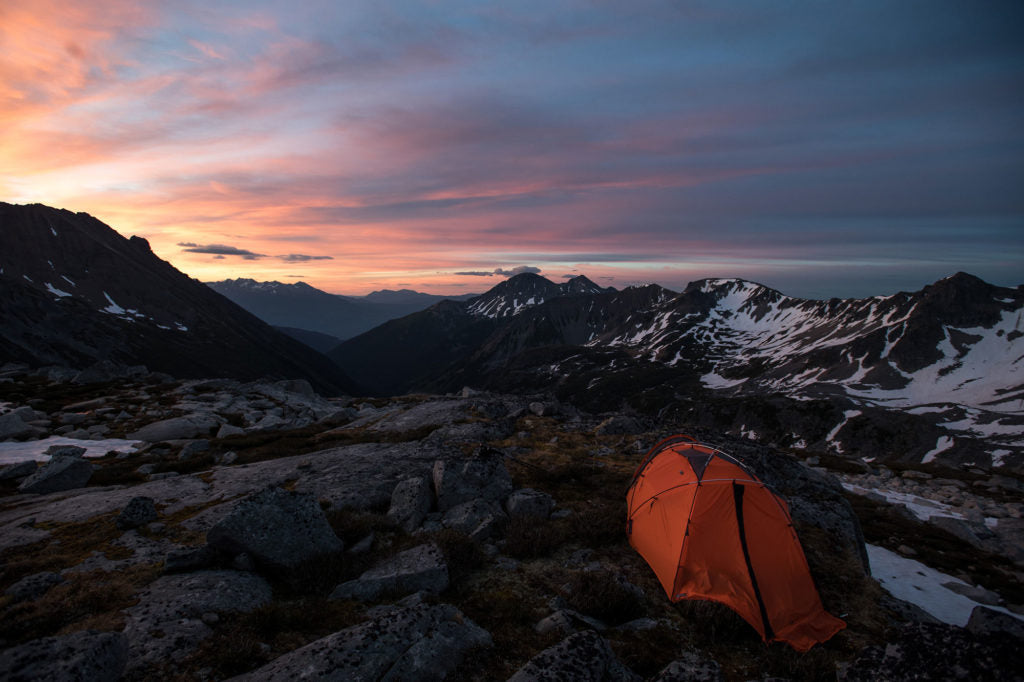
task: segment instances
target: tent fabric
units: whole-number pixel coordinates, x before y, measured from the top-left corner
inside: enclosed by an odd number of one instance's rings
[[[846,625],[824,610],[791,520],[788,505],[733,457],[685,436],[673,436],[653,446],[637,469],[628,492],[628,531],[630,543],[652,568],[670,600],[701,599],[719,602],[733,609],[767,641],[784,642],[801,652],[829,639]]]

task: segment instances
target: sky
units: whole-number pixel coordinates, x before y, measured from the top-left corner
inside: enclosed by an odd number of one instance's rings
[[[516,271],[539,272],[553,281],[580,274],[615,288],[652,282],[677,290],[703,277],[742,277],[803,298],[866,296],[916,289],[961,270],[1006,287],[1024,283],[1024,4],[1014,1],[704,2],[595,1],[435,2],[32,0],[0,4],[0,200],[88,211],[126,236],[143,235],[159,256],[204,282],[238,277],[308,283],[331,293],[362,294],[389,287],[448,294],[485,291]]]

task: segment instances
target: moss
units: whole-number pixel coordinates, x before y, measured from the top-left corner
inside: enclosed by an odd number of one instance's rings
[[[156,565],[141,565],[115,572],[93,571],[65,575],[66,582],[53,587],[38,600],[24,602],[5,608],[0,617],[0,638],[10,643],[19,643],[38,638],[88,629],[120,630],[124,623],[122,610],[134,604],[137,591],[160,575]]]

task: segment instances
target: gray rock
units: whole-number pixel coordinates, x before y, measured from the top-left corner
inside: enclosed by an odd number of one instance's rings
[[[928,523],[944,530],[979,549],[990,549],[986,541],[991,534],[983,525],[968,522],[963,520],[942,516],[933,516],[928,519]]]
[[[219,428],[215,438],[221,439],[231,436],[246,434],[245,429],[226,423]]]
[[[180,460],[187,460],[198,454],[208,452],[210,448],[210,442],[206,439],[198,439],[185,444],[179,453],[178,458]]]
[[[330,595],[330,599],[354,599],[362,601],[373,600],[386,593],[408,594],[420,592],[439,593],[448,587],[449,579],[447,565],[439,548],[433,544],[424,544],[399,553],[383,563],[363,573],[358,579],[341,584]]]
[[[844,682],[894,682],[906,680],[995,680],[1020,679],[1019,675],[1008,677],[1010,671],[1019,670],[1019,643],[1008,637],[993,637],[977,638],[972,633],[952,625],[914,623],[903,626],[887,635],[887,643],[867,647],[848,665],[838,671],[838,679]]]
[[[475,540],[482,541],[487,539],[496,534],[502,524],[507,518],[496,503],[482,499],[474,499],[458,505],[445,512],[441,522],[444,527],[453,529],[466,534]]]
[[[205,413],[197,413],[186,416],[166,419],[148,424],[127,436],[131,440],[141,440],[147,442],[157,442],[161,441],[191,439],[207,436],[214,429],[220,425],[220,420],[211,414]]]
[[[93,474],[92,464],[82,458],[73,456],[56,456],[19,484],[19,491],[24,493],[41,494],[68,490],[84,487]]]
[[[119,515],[116,521],[117,528],[124,530],[137,528],[156,520],[158,516],[154,500],[149,497],[140,496],[132,498]]]
[[[0,441],[19,439],[25,438],[35,434],[36,430],[25,422],[20,416],[14,413],[7,413],[0,415]]]
[[[420,526],[432,506],[433,494],[429,480],[426,476],[404,479],[395,488],[391,497],[391,502],[387,515],[388,519],[400,526],[407,532],[411,532]]]
[[[241,501],[231,512],[208,531],[206,540],[210,546],[224,553],[234,555],[244,552],[249,553],[257,563],[273,570],[288,571],[306,561],[322,555],[343,551],[343,543],[334,533],[316,500],[312,495],[286,491],[279,488],[267,488]]]
[[[509,517],[527,517],[545,519],[549,516],[555,505],[554,499],[548,494],[528,488],[524,488],[512,492],[506,499],[504,505],[505,510]]]
[[[490,501],[499,501],[509,494],[513,489],[511,478],[505,466],[503,453],[490,448],[481,447],[470,458],[462,460],[440,460],[435,463],[433,469],[433,479],[437,500],[438,510],[444,512],[459,504],[478,498]]]
[[[24,461],[12,464],[0,468],[0,480],[14,480],[32,475],[37,470],[37,463],[33,460],[26,460]]]
[[[594,429],[597,435],[635,435],[644,432],[644,427],[635,419],[631,417],[622,415],[616,415],[606,419]]]
[[[332,634],[280,657],[265,666],[235,679],[263,682],[291,682],[296,679],[424,681],[429,682],[442,680],[461,663],[465,655],[473,649],[493,645],[490,635],[451,605],[430,605],[422,603],[376,611],[371,620]]]
[[[11,682],[41,680],[90,682],[120,680],[124,672],[128,654],[127,638],[122,633],[87,630],[67,635],[38,639],[4,650],[0,655],[0,678]]]
[[[606,625],[600,621],[568,608],[562,608],[557,610],[537,623],[533,629],[540,634],[547,634],[553,632],[565,636],[581,630],[588,630],[603,631],[607,629]]]
[[[711,659],[704,658],[694,652],[686,652],[678,659],[670,663],[657,674],[650,682],[719,682],[721,678],[721,669],[718,663]]]
[[[978,606],[973,609],[965,629],[980,638],[995,637],[1011,637],[1018,640],[1018,644],[1024,640],[1024,620],[999,611],[982,606]]]
[[[530,412],[539,417],[556,416],[559,412],[559,407],[556,403],[550,402],[538,402],[529,403],[528,408]]]
[[[51,445],[46,450],[44,454],[53,457],[59,456],[76,457],[81,457],[85,455],[87,451],[87,449],[83,447],[72,445]]]
[[[255,574],[227,570],[163,576],[155,581],[139,595],[139,603],[125,610],[126,622],[124,632],[130,642],[128,671],[141,672],[151,665],[182,660],[192,653],[196,646],[213,632],[201,619],[205,613],[238,613],[251,611],[271,601],[272,591],[267,582]]]
[[[978,603],[988,605],[999,605],[1003,603],[1003,599],[996,593],[979,586],[973,586],[954,581],[942,582],[942,586],[955,593],[960,594]]]
[[[572,680],[574,682],[631,682],[640,679],[618,661],[608,642],[595,632],[587,630],[571,635],[558,644],[539,653],[509,678],[508,682],[523,682]]]
[[[3,593],[12,598],[13,603],[39,599],[52,587],[65,581],[58,573],[50,572],[40,572],[21,579],[6,589]]]

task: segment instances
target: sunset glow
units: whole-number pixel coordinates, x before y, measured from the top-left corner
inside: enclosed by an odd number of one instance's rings
[[[0,200],[87,211],[127,236],[146,236],[156,254],[203,281],[239,277],[307,283],[333,293],[362,294],[387,287],[449,294],[485,290],[517,267],[532,267],[553,280],[581,273],[606,286],[653,282],[678,289],[701,277],[745,277],[801,297],[858,296],[913,289],[962,269],[1004,286],[1024,282],[1024,53],[1020,3],[901,2],[831,3],[580,3],[170,2],[36,0],[0,5]]]

